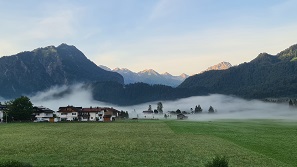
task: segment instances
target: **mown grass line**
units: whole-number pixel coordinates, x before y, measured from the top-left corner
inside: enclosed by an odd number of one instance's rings
[[[297,144],[296,140],[297,138],[296,134],[297,130],[297,122],[288,122],[268,120],[258,120],[236,121],[233,120],[229,121],[220,121],[198,122],[184,122],[180,121],[179,123],[167,122],[174,132],[181,134],[186,133],[204,135],[216,136],[234,143],[242,147],[266,156],[277,161],[282,162],[291,166],[296,166],[297,162],[296,158],[293,158],[297,156]]]

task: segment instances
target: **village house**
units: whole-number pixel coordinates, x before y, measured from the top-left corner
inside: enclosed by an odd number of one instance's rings
[[[81,121],[103,121],[103,118],[100,119],[99,115],[101,114],[101,116],[103,112],[102,108],[98,107],[91,107],[89,108],[83,108],[80,113],[79,111],[78,120]]]
[[[82,108],[83,107],[66,106],[68,107],[59,107],[58,116],[60,121],[74,121],[78,120],[78,116],[80,112],[81,114]]]
[[[148,119],[153,119],[154,117],[154,112],[151,110],[146,110],[148,111],[143,111],[142,115],[143,113],[143,118]]]
[[[185,115],[180,113],[180,114],[177,115],[177,119],[181,120],[186,119],[188,119],[188,116]]]
[[[54,111],[49,109],[50,108],[46,108],[42,106],[34,106],[33,109],[33,114],[35,117],[34,123],[35,122],[57,122],[57,118],[54,118]]]
[[[102,108],[101,114],[100,112],[99,115],[99,121],[102,120],[103,122],[107,122],[114,121],[117,116],[118,118],[118,115],[120,111],[117,110],[113,108],[109,108],[105,107],[107,108]]]
[[[99,107],[91,107],[89,108],[84,108],[79,112],[78,116],[78,120],[81,121],[92,121],[107,122],[114,121],[117,116],[118,118],[118,115],[119,111],[115,109],[111,108],[106,108],[108,107],[103,108]]]

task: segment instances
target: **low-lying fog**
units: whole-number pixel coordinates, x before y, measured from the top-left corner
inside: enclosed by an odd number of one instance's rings
[[[202,114],[190,114],[188,120],[202,120],[225,119],[297,119],[297,108],[293,109],[290,109],[288,104],[280,104],[263,102],[258,100],[245,100],[240,98],[224,95],[214,94],[207,96],[200,96],[185,98],[174,101],[162,101],[164,114],[168,111],[175,111],[178,109],[190,112],[192,107],[194,109],[196,105],[201,105],[203,112]],[[145,118],[141,111],[148,110],[148,105],[151,105],[153,110],[157,108],[157,101],[131,106],[121,106],[100,102],[93,100],[91,92],[89,89],[85,88],[81,85],[70,86],[70,91],[61,97],[55,96],[59,93],[67,90],[67,86],[61,87],[55,87],[47,91],[38,93],[30,98],[32,102],[35,106],[44,106],[53,110],[57,111],[60,106],[65,106],[70,105],[82,107],[112,107],[119,110],[129,111],[130,118],[134,117]],[[217,112],[214,114],[210,114],[206,113],[211,105]],[[150,117],[157,118],[164,118],[164,116],[154,114]],[[176,119],[176,115],[170,118]],[[146,118],[150,118],[147,115]]]

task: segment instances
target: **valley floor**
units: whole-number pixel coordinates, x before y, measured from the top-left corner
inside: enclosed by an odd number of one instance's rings
[[[202,166],[209,161],[216,155],[226,156],[229,160],[230,166],[252,167],[261,166],[274,167],[287,166],[296,166],[297,162],[297,122],[287,122],[267,120],[231,121],[196,122],[171,120],[141,120],[139,121],[127,121],[108,123],[18,123],[0,124],[0,161],[15,160],[29,163],[35,166]]]

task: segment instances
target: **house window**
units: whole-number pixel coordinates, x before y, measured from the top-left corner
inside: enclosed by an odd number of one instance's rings
[[[93,119],[93,117],[90,118]]]
[[[76,113],[72,113],[72,115],[76,115]]]
[[[67,115],[67,113],[61,113],[61,115]]]

